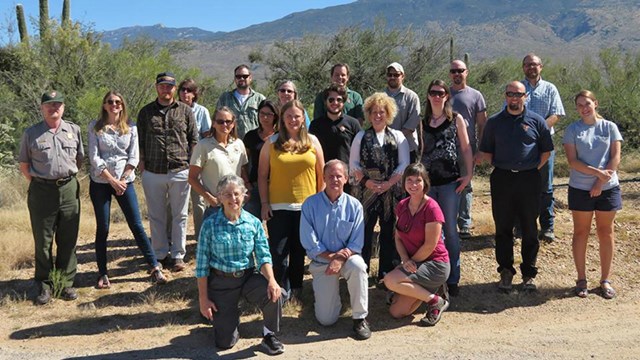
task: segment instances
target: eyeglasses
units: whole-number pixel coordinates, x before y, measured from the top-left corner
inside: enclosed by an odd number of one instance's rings
[[[245,80],[252,75],[249,74],[236,74],[234,78],[238,80],[243,79]]]
[[[286,89],[282,88],[277,90],[279,91],[277,92],[283,93],[287,93],[287,94],[291,93],[295,93],[295,91],[291,89]]]
[[[327,98],[327,101],[332,104],[337,102],[338,103],[343,103],[344,101],[345,100],[341,97],[331,97]]]
[[[465,72],[467,70],[465,69],[450,69],[450,74],[461,74]]]
[[[506,94],[507,97],[512,98],[521,98],[526,95],[525,93],[521,92],[517,92],[507,91]]]
[[[446,96],[446,92],[445,91],[431,90],[428,93],[429,96],[442,98]]]
[[[114,100],[110,99],[106,101],[107,104],[112,105],[121,105],[122,103],[122,101],[120,100]]]
[[[407,209],[401,214],[398,217],[396,224],[396,229],[401,232],[403,233],[407,233],[410,231],[413,224],[414,216],[412,216],[407,206]]]
[[[403,74],[401,73],[387,73],[386,75],[387,77],[396,78],[400,77]]]
[[[260,110],[259,115],[266,117],[271,117],[275,116],[275,113],[263,111],[261,111]]]
[[[184,88],[180,88],[179,91],[182,92],[190,93],[195,92],[191,89],[187,88],[182,87]]]
[[[227,199],[241,198],[245,196],[245,193],[239,192],[224,192],[219,194],[221,195],[220,196]]]
[[[230,126],[232,123],[233,125],[234,120],[230,120],[214,119],[215,123],[219,125],[223,125]]]

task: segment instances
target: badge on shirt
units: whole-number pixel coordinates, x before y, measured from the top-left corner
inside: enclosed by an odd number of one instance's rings
[[[340,132],[345,132],[347,130],[345,126],[341,125],[339,128]]]
[[[522,124],[522,127],[525,132],[527,132],[529,130],[529,126],[525,124]]]
[[[73,134],[71,133],[67,133],[67,138],[69,139],[73,139]]]

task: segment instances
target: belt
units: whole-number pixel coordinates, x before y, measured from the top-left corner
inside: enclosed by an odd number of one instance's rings
[[[496,168],[496,169],[507,172],[518,173],[530,172],[538,169],[536,168],[523,170],[509,169]]]
[[[213,273],[219,276],[230,278],[240,278],[244,276],[244,275],[248,273],[252,273],[254,268],[251,268],[237,271],[233,272],[224,272],[220,270],[213,268],[212,269]]]
[[[51,185],[55,185],[59,187],[60,187],[66,184],[72,180],[75,176],[76,175],[72,175],[67,177],[56,179],[47,179],[36,177],[32,177],[32,180],[37,182]]]

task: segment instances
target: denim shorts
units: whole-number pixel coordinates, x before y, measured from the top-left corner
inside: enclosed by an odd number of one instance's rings
[[[622,204],[621,191],[619,186],[607,190],[603,190],[599,196],[595,197],[591,197],[589,191],[577,189],[569,186],[568,195],[568,205],[570,210],[577,211],[616,211],[622,209]]]
[[[401,271],[413,282],[421,286],[432,293],[435,293],[441,285],[442,286],[447,280],[450,273],[450,262],[426,261],[422,262],[416,263],[417,269],[416,273],[411,274],[402,267],[397,268]]]

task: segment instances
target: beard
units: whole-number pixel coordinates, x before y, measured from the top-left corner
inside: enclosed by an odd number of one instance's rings
[[[519,111],[523,108],[521,108],[521,104],[517,103],[509,103],[508,106],[509,110],[514,111]]]

